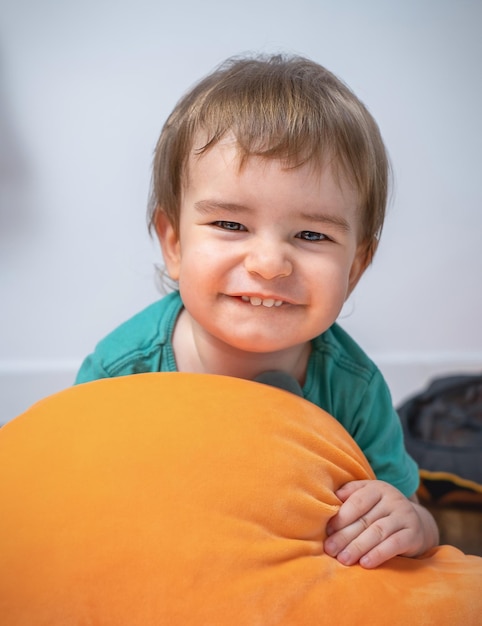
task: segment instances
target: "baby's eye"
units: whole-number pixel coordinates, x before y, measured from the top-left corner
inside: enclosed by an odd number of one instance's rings
[[[298,238],[302,239],[306,241],[311,241],[315,242],[319,241],[328,240],[327,236],[321,233],[317,232],[304,230],[304,231],[299,232],[296,236]]]
[[[219,220],[212,223],[215,226],[225,230],[234,231],[245,231],[246,229],[242,224],[235,222],[229,221]]]

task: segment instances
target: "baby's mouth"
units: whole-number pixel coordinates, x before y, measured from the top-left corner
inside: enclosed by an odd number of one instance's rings
[[[269,298],[267,299],[263,299],[259,297],[255,296],[241,296],[242,302],[248,302],[254,306],[263,306],[268,308],[281,306],[284,302],[281,300],[277,300]]]

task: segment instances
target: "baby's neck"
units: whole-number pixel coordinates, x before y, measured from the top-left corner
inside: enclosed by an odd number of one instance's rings
[[[252,380],[264,372],[274,370],[281,370],[291,375],[302,385],[304,384],[311,347],[309,343],[297,346],[277,352],[263,353],[241,351],[203,332],[195,332],[195,324],[185,310],[179,316],[173,335],[173,347],[178,371],[217,374]]]

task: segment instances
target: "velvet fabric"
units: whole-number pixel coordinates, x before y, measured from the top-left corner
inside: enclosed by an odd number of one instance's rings
[[[160,373],[101,380],[65,390],[42,401],[0,429],[0,622],[3,626],[218,626],[403,625],[446,626],[479,624],[482,613],[482,559],[444,545],[417,559],[397,557],[375,570],[364,570],[359,566],[345,567],[324,553],[325,525],[340,505],[334,491],[349,480],[374,478],[369,465],[354,441],[333,418],[314,405],[290,393],[261,384],[228,377],[177,373]]]

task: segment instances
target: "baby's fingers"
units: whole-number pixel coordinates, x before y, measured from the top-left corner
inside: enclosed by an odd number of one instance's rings
[[[358,520],[362,521],[367,528],[377,516],[383,516],[383,512],[378,513],[374,512],[382,497],[379,491],[372,489],[366,483],[369,481],[358,481],[348,483],[335,493],[343,502],[335,516],[330,519],[327,525],[327,534],[331,535],[338,531],[346,528]],[[369,520],[364,517],[370,512]]]
[[[351,481],[346,483],[336,491],[337,497],[344,502],[348,498],[354,493],[366,487],[377,481],[365,480],[359,480],[357,481]]]
[[[352,565],[359,562],[364,568],[374,568],[394,556],[401,553],[403,545],[403,532],[392,517],[386,516],[367,526],[366,518],[361,518],[349,526],[329,537],[325,542],[325,552],[331,556],[336,557],[338,561],[345,565]]]
[[[407,529],[402,529],[390,535],[380,543],[375,543],[372,548],[365,552],[366,548],[370,544],[369,542],[364,546],[354,546],[355,555],[358,550],[363,552],[358,561],[362,567],[368,569],[375,568],[392,558],[403,553],[405,548],[404,547],[408,540],[406,536],[411,532]],[[353,549],[350,546],[350,551]]]

